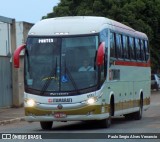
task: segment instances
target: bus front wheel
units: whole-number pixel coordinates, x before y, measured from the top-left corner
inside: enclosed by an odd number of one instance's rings
[[[102,128],[109,128],[111,125],[111,116],[108,117],[108,118],[101,120],[100,119],[98,125]]]
[[[100,127],[105,128],[109,128],[111,125],[111,116],[112,116],[114,112],[113,113],[114,109],[113,104],[115,103],[111,104],[113,103],[110,103],[109,116],[108,118],[101,120],[99,120],[99,123],[98,123]]]
[[[40,123],[42,129],[46,130],[50,130],[52,128],[53,122],[51,121],[48,122],[42,121]]]

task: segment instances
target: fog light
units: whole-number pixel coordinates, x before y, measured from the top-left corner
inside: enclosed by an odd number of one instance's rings
[[[30,99],[26,101],[27,105],[30,107],[36,106],[35,105],[35,101],[31,99]]]
[[[87,101],[87,103],[91,105],[95,103],[96,102],[95,98],[89,98]]]

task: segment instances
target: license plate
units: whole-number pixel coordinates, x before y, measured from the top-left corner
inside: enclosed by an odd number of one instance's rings
[[[54,114],[54,117],[57,118],[66,118],[67,115],[65,113],[61,112],[58,112]]]

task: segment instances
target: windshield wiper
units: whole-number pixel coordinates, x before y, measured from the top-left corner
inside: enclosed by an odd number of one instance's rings
[[[71,74],[66,65],[66,61],[65,64],[65,77],[67,73],[70,80],[71,80],[72,84],[78,94],[79,92],[79,91],[76,83]]]
[[[40,95],[44,95],[45,90],[46,91],[50,84],[52,79],[52,75],[53,77],[55,74],[55,78],[57,78],[57,59],[56,57],[56,62],[55,69],[54,69],[50,72],[49,76],[46,81],[42,88],[41,93],[40,91]]]
[[[44,93],[47,89],[51,82],[52,78],[52,77],[54,74],[54,70],[52,70],[50,74],[50,77],[48,77],[44,85],[43,86],[40,94],[43,95],[44,95]]]

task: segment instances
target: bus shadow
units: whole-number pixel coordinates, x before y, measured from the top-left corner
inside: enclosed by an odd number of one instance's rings
[[[73,123],[71,121],[70,125],[68,122],[64,123],[62,124],[64,125],[54,126],[54,125],[53,123],[53,128],[50,130],[46,130],[49,131],[74,131],[89,130],[95,130],[102,129],[106,129],[108,128],[103,128],[99,127],[96,123],[96,121],[91,122],[87,121],[81,121]],[[122,125],[129,122],[130,121],[135,121],[133,120],[126,120],[125,117],[115,117],[117,118],[112,118],[112,123],[110,128],[107,129],[111,129],[115,127],[114,126]],[[47,131],[45,130],[41,130],[43,129],[39,130],[40,131]]]

